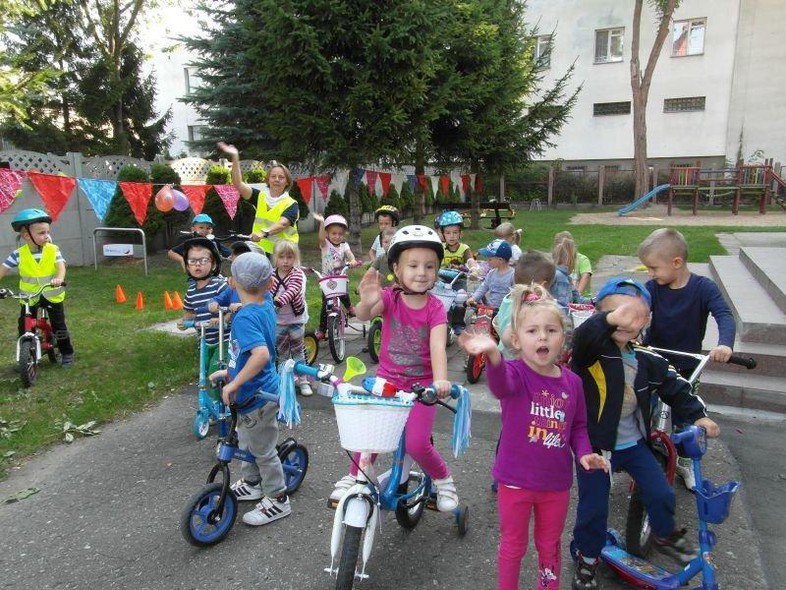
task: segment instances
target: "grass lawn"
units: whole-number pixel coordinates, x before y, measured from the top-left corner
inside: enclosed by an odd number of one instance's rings
[[[153,324],[177,318],[180,313],[163,310],[164,290],[184,292],[185,278],[162,254],[151,261],[149,277],[145,277],[140,263],[103,265],[97,272],[91,267],[68,269],[67,317],[76,352],[76,366],[68,371],[51,365],[46,359],[40,368],[38,382],[30,389],[22,389],[18,375],[13,371],[18,304],[10,299],[0,303],[0,478],[13,463],[64,439],[63,423],[79,425],[95,420],[100,423],[126,416],[143,408],[197,378],[197,338],[186,339],[144,329]],[[572,232],[581,251],[595,263],[605,254],[635,255],[639,244],[656,226],[568,225],[574,212],[567,210],[520,211],[515,220],[517,226],[524,227],[523,246],[550,252],[553,235],[564,228]],[[716,233],[742,231],[776,231],[783,228],[680,226],[690,245],[690,261],[706,262],[709,256],[725,253],[715,237]],[[316,233],[301,235],[301,248],[304,264],[320,266]],[[312,328],[318,323],[320,296],[316,280],[309,279],[308,296]],[[464,241],[476,250],[492,240],[492,231],[484,229],[464,232]],[[362,233],[364,252],[355,252],[363,259],[376,233],[376,227],[367,227]],[[114,293],[116,284],[122,284],[129,299],[124,305],[115,304]],[[144,292],[147,307],[141,311],[133,309],[136,291]],[[364,271],[359,269],[351,272],[353,289]],[[2,284],[16,289],[17,277],[7,277]]]

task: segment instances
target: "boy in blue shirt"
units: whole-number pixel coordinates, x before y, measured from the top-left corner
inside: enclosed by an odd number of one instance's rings
[[[479,250],[479,254],[488,258],[490,269],[481,283],[467,301],[468,306],[474,304],[485,297],[487,304],[498,309],[504,298],[510,291],[513,285],[514,269],[509,266],[509,262],[512,256],[512,247],[505,241],[498,238]]]
[[[228,369],[210,374],[211,381],[230,379],[222,389],[222,398],[226,404],[236,404],[239,416],[237,431],[240,448],[250,451],[255,457],[256,462],[241,462],[241,478],[230,487],[241,502],[259,500],[254,509],[243,515],[243,522],[252,526],[261,526],[290,515],[291,509],[287,494],[283,471],[276,449],[278,437],[277,404],[260,398],[255,394],[260,391],[274,393],[279,391],[279,378],[276,369],[276,317],[274,308],[266,297],[271,285],[272,267],[266,255],[250,252],[239,255],[232,263],[230,283],[238,292],[242,306],[234,316],[231,331]]]

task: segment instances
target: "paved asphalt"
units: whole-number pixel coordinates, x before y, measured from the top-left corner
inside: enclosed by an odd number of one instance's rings
[[[334,481],[346,472],[347,460],[339,446],[330,400],[318,396],[302,399],[303,423],[294,433],[309,449],[311,464],[303,486],[292,498],[293,516],[257,529],[237,523],[224,542],[210,549],[196,549],[185,542],[179,532],[180,513],[190,496],[201,487],[213,461],[214,436],[197,443],[190,432],[196,397],[193,387],[174,393],[142,414],[103,426],[101,435],[56,447],[16,469],[0,485],[0,500],[32,487],[41,491],[17,502],[0,504],[0,572],[0,588],[121,588],[148,589],[247,588],[321,590],[334,587],[323,568],[328,566],[332,513],[324,506]],[[470,506],[470,531],[464,539],[457,538],[450,517],[429,510],[416,530],[405,533],[390,514],[384,519],[367,571],[372,577],[358,587],[385,590],[494,588],[497,536],[495,502],[488,479],[498,432],[497,406],[485,391],[484,377],[473,390],[473,439],[469,452],[460,459],[449,458],[463,502]],[[741,460],[744,487],[728,521],[716,528],[720,541],[714,558],[720,570],[720,586],[725,589],[754,590],[784,587],[783,518],[784,455],[775,451],[774,440],[782,440],[782,424],[760,426],[738,419],[723,419],[724,438],[712,442],[705,472],[716,482],[739,476]],[[627,499],[627,477],[618,475],[612,492],[612,525],[621,527]],[[436,445],[448,456],[450,425],[448,412],[443,412],[435,430]],[[691,495],[679,486],[678,508],[684,524],[690,526]],[[461,382],[463,355],[454,346],[449,349],[451,377]],[[535,561],[531,552],[525,559],[521,588],[534,588]],[[562,587],[568,589],[572,565],[564,558]],[[624,588],[606,572],[603,588]],[[349,342],[350,353],[357,353],[363,344],[359,336]],[[573,518],[572,508],[564,538],[566,550]],[[764,460],[778,462],[764,472],[760,466]],[[765,582],[761,563],[766,563],[770,585]],[[326,346],[320,356],[327,361]],[[291,433],[282,427],[282,438]]]

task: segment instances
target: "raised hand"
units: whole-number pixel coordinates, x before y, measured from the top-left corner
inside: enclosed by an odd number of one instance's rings
[[[358,287],[358,291],[361,297],[361,301],[366,304],[372,305],[381,298],[382,290],[382,276],[377,270],[371,269],[365,273],[360,282]]]
[[[239,150],[233,145],[222,142],[217,142],[217,148],[227,155],[234,157],[237,156],[239,157]]]
[[[497,349],[497,343],[489,334],[483,333],[474,333],[470,330],[465,330],[458,338],[459,345],[469,354],[475,355],[490,352]]]

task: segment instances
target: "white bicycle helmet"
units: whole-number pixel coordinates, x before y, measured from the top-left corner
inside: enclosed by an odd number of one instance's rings
[[[434,230],[424,225],[410,225],[399,228],[391,239],[388,251],[388,264],[391,266],[396,263],[401,253],[407,249],[417,247],[423,247],[432,249],[436,253],[440,264],[444,256],[444,247],[440,238]]]

